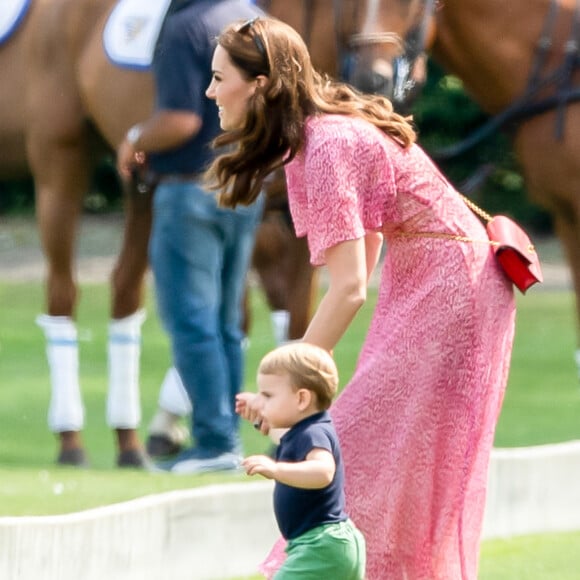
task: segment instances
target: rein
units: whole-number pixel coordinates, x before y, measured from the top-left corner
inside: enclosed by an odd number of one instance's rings
[[[523,94],[501,112],[491,118],[468,137],[456,144],[431,152],[432,157],[437,160],[449,160],[466,152],[498,130],[509,124],[522,123],[533,117],[556,109],[555,136],[558,141],[562,140],[564,132],[566,108],[569,104],[580,100],[580,87],[572,85],[573,74],[580,66],[580,0],[576,0],[575,8],[570,35],[565,44],[565,53],[563,61],[551,74],[541,75],[545,68],[548,54],[553,45],[554,29],[559,8],[558,0],[551,0],[550,7],[545,19],[542,33],[537,43],[535,56],[526,89]],[[556,86],[556,92],[553,96],[537,98],[539,92],[552,86]]]

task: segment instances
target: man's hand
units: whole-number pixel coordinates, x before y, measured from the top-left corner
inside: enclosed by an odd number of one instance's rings
[[[146,156],[144,152],[136,150],[134,145],[129,140],[125,139],[121,144],[117,152],[117,169],[122,178],[129,180],[132,176],[135,170],[140,170],[144,165],[146,161]]]

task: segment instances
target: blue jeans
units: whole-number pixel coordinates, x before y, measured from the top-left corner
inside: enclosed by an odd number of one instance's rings
[[[247,272],[253,250],[256,230],[262,215],[263,199],[250,206],[238,208],[234,211],[217,207],[215,197],[204,190],[194,181],[170,180],[160,183],[155,192],[152,235],[149,247],[149,257],[154,276],[159,316],[170,338],[174,362],[193,405],[192,420],[192,435],[199,449],[217,453],[234,450],[238,444],[238,418],[234,410],[235,396],[240,390],[244,371],[242,347],[242,306]]]

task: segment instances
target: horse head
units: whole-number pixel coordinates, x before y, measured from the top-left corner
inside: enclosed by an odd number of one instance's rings
[[[339,51],[340,74],[342,78],[362,91],[384,95],[391,99],[398,105],[404,106],[425,82],[424,54],[432,37],[432,29],[434,0],[333,0]]]

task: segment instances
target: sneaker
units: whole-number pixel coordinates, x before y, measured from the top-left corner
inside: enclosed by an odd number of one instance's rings
[[[156,464],[158,469],[177,474],[193,474],[217,471],[240,470],[243,457],[235,451],[216,452],[197,448],[193,448],[180,453],[177,457],[170,461]]]
[[[171,473],[180,474],[191,474],[218,471],[226,471],[239,470],[241,467],[242,457],[236,453],[232,452],[225,452],[213,457],[202,459],[190,459],[177,462],[171,470]]]

